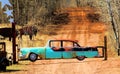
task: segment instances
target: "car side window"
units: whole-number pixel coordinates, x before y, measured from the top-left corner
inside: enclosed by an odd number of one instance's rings
[[[61,42],[59,41],[51,41],[50,46],[52,49],[52,50],[56,51],[60,49],[61,45]]]
[[[98,49],[96,48],[92,48],[92,51],[98,51]]]
[[[87,47],[85,48],[84,49],[83,51],[92,51],[92,48]]]
[[[73,42],[69,41],[63,41],[63,47],[65,50],[66,51],[72,51],[72,50],[74,46],[73,47]]]
[[[74,46],[72,47],[76,48],[80,47],[75,43],[73,44]]]

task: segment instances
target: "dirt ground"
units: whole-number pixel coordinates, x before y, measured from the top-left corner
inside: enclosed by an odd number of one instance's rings
[[[9,71],[0,73],[1,74],[120,74],[120,58],[118,57],[116,58],[108,58],[108,60],[106,61],[103,60],[103,58],[86,58],[85,60],[81,61],[80,61],[76,59],[62,59],[46,60],[39,60],[33,63],[34,62],[30,62],[27,64],[23,64],[22,62],[19,64],[23,65],[23,69],[22,70],[14,71],[11,70],[9,73]]]

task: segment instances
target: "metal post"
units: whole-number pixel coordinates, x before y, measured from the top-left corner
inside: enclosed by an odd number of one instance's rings
[[[104,53],[104,58],[105,56],[104,60],[107,60],[107,37],[105,35],[104,40],[104,48],[105,46]]]
[[[15,23],[12,23],[12,38],[13,36],[12,43],[12,47],[13,51],[12,49],[13,53],[13,64],[14,64],[18,63],[16,61],[16,34],[15,27]]]

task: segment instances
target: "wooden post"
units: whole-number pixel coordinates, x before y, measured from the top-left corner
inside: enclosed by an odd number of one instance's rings
[[[104,48],[105,46],[104,53],[104,58],[105,56],[104,60],[107,60],[107,37],[105,35],[104,40]]]
[[[120,56],[120,47],[118,50],[118,56]]]
[[[17,63],[16,58],[16,32],[15,27],[15,23],[12,23],[12,37],[13,35],[12,42],[12,47],[13,51],[12,49],[13,53],[13,64],[16,64]]]
[[[104,49],[105,50],[104,46],[102,49],[102,57],[106,56],[104,55],[105,53]]]

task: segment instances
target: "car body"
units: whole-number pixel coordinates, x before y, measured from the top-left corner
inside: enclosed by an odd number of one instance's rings
[[[12,60],[9,58],[8,60],[7,56],[6,47],[6,43],[4,42],[0,42],[0,71],[6,71],[6,67],[12,65]]]
[[[20,50],[20,58],[23,59],[28,59],[33,62],[37,60],[39,56],[40,59],[55,59],[66,58],[64,59],[76,58],[76,56],[79,60],[83,60],[85,58],[90,58],[95,57],[99,55],[97,48],[98,47],[81,47],[78,43],[78,41],[74,40],[48,40],[47,44],[45,45],[47,46],[42,47],[38,47],[22,48]]]

